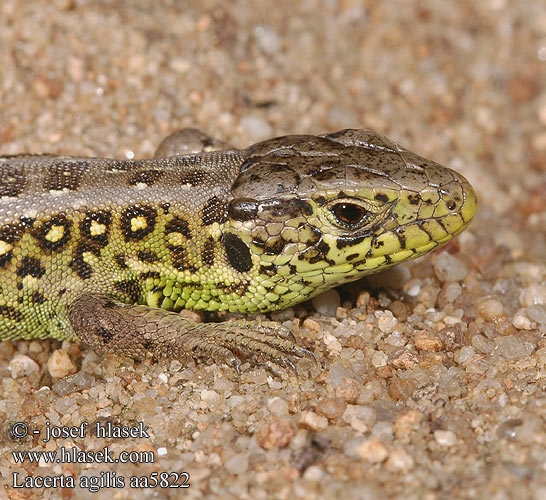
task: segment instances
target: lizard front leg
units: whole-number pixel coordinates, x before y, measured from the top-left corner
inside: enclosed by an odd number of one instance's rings
[[[295,370],[291,357],[313,356],[308,350],[298,345],[290,331],[280,326],[273,327],[270,323],[261,324],[249,321],[240,321],[221,323],[196,323],[184,318],[177,313],[141,305],[127,305],[103,295],[84,294],[75,299],[69,308],[68,316],[72,327],[81,340],[98,349],[135,358],[182,358],[186,357],[209,358],[227,363],[238,370],[240,358],[271,361],[278,365]]]

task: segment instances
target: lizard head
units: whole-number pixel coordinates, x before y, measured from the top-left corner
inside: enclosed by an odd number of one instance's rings
[[[475,193],[466,179],[456,172],[403,149],[385,137],[367,130],[345,130],[319,137],[302,135],[282,137],[262,142],[248,148],[239,174],[232,187],[233,198],[229,207],[231,239],[238,244],[231,248],[226,244],[228,259],[235,259],[244,246],[250,250],[246,268],[255,283],[275,284],[281,307],[303,300],[321,291],[414,258],[444,244],[468,226],[476,211],[477,203]]]

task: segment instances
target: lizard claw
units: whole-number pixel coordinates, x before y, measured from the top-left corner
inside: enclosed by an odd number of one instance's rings
[[[233,368],[234,368],[238,375],[242,374],[241,373],[240,364],[239,360],[235,357],[233,357],[229,360],[228,364]]]
[[[303,347],[299,346],[297,348],[299,356],[304,356],[310,359],[316,364],[318,364],[318,361],[316,357],[313,352]]]
[[[214,345],[216,348],[209,348],[207,352],[215,352],[217,360],[227,361],[239,374],[240,368],[236,359],[240,358],[244,359],[248,358],[258,361],[268,361],[298,374],[293,357],[298,358],[309,357],[316,363],[316,359],[312,352],[300,345],[292,332],[283,326],[274,326],[274,323],[259,324],[243,320],[238,320],[231,323],[219,323],[208,329],[200,343]]]
[[[295,365],[291,359],[287,357],[285,357],[281,359],[281,364],[292,371],[297,377],[298,373],[297,369]]]

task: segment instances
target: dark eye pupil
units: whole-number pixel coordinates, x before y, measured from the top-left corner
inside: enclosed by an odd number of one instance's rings
[[[345,224],[352,225],[358,224],[363,220],[366,215],[365,209],[360,206],[355,204],[345,203],[341,203],[334,205],[333,212],[336,218],[341,222]]]

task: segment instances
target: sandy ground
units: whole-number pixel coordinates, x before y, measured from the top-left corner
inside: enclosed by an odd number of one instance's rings
[[[46,362],[61,343],[42,341],[1,344],[0,456],[1,498],[92,499],[189,498],[260,499],[378,498],[433,499],[455,498],[546,499],[546,173],[546,8],[537,0],[433,2],[332,0],[278,1],[185,1],[1,0],[0,11],[0,153],[47,152],[127,158],[149,156],[166,133],[191,125],[239,146],[285,133],[320,133],[348,127],[371,128],[428,157],[460,171],[475,185],[481,208],[472,226],[445,251],[330,294],[325,299],[271,316],[289,327],[319,357],[319,366],[305,360],[298,364],[299,376],[272,377],[265,369],[246,367],[241,376],[225,366],[172,363],[141,363],[100,355],[84,347],[65,345],[79,372],[60,381],[49,374]],[[13,451],[57,451],[67,449],[151,452],[154,463],[116,464],[14,462]],[[47,425],[74,426],[82,422],[142,426],[138,438],[63,437],[42,443]],[[188,472],[190,488],[130,488],[131,477]],[[15,472],[20,483],[26,477],[75,477],[76,488],[12,488]],[[11,423],[24,422],[43,434],[15,440]],[[85,488],[86,477],[104,487],[96,494]],[[127,487],[109,490],[122,479]]]

